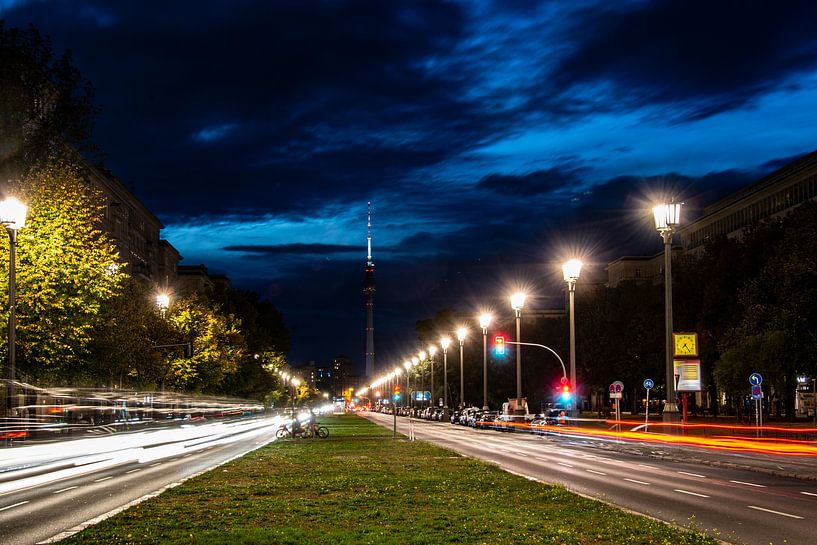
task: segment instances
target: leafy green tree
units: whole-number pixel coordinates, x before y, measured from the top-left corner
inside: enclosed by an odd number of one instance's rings
[[[181,355],[170,360],[165,380],[166,385],[172,389],[208,393],[223,391],[223,383],[226,377],[238,371],[240,364],[247,356],[246,343],[240,329],[240,320],[233,315],[221,313],[217,305],[201,294],[188,299],[179,301],[168,318],[180,335],[191,341],[193,346],[193,356],[187,359]]]
[[[29,205],[27,225],[18,232],[17,301],[19,368],[23,373],[41,377],[57,373],[78,374],[86,361],[94,330],[100,321],[104,306],[119,293],[125,275],[120,269],[118,252],[112,239],[101,230],[103,215],[103,201],[100,193],[85,183],[78,170],[63,160],[54,159],[44,167],[35,170],[14,185],[13,194]],[[8,239],[3,236],[0,245],[0,266],[8,270]],[[0,275],[3,291],[7,292],[7,275]],[[3,309],[3,321],[7,320],[7,309]],[[3,349],[7,350],[6,339],[2,336]]]

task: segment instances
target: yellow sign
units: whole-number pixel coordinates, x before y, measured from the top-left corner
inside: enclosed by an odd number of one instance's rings
[[[674,356],[679,357],[689,356],[694,357],[699,355],[698,352],[697,333],[673,333],[674,347]]]
[[[674,374],[676,378],[676,391],[681,392],[696,392],[702,390],[701,377],[700,360],[686,359],[688,360],[674,360]]]

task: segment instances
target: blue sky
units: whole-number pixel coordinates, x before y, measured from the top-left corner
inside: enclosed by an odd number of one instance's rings
[[[259,290],[280,308],[293,332],[292,359],[325,362],[341,352],[362,363],[365,321],[360,290],[365,253],[366,202],[373,201],[378,292],[376,303],[376,353],[383,362],[413,349],[414,323],[448,304],[466,312],[487,304],[501,306],[507,286],[520,281],[537,285],[539,306],[559,304],[561,294],[551,281],[559,261],[575,249],[598,269],[622,254],[658,251],[660,238],[650,229],[649,200],[663,191],[685,200],[692,216],[703,206],[815,148],[817,92],[817,5],[812,2],[482,1],[334,1],[318,2],[210,1],[136,2],[0,0],[0,17],[13,27],[33,22],[59,51],[70,49],[83,76],[94,84],[101,111],[94,135],[107,164],[167,225],[163,235],[182,252],[185,264],[203,263],[228,275],[237,286]]]

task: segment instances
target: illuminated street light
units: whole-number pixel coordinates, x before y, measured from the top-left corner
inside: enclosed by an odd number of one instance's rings
[[[578,392],[576,381],[575,331],[574,306],[574,299],[576,282],[580,276],[581,270],[583,263],[577,259],[572,259],[562,265],[564,280],[567,282],[569,295],[569,331],[570,365],[570,387],[573,393],[570,397],[569,404],[569,409],[572,416],[576,416],[572,413],[576,408],[575,400]]]
[[[434,357],[437,352],[437,347],[434,345],[430,345],[428,349],[430,364],[431,383],[430,386],[430,404],[436,406],[435,396],[434,379]]]
[[[674,230],[680,223],[680,211],[683,203],[671,203],[658,204],[652,209],[656,228],[664,241],[665,275],[665,351],[666,373],[666,399],[664,409],[664,420],[677,421],[677,411],[673,361],[672,336],[673,330],[672,303],[672,278],[671,274],[672,260],[672,237]]]
[[[448,421],[449,417],[449,396],[447,382],[447,350],[451,342],[451,338],[445,336],[440,339],[440,343],[444,356],[444,398],[443,417],[443,421]]]
[[[406,395],[403,400],[403,406],[408,407],[410,403],[410,394],[409,381],[410,371],[412,364],[410,360],[406,360],[402,363],[406,371],[405,384]]]
[[[425,390],[425,374],[424,370],[427,354],[423,349],[418,354],[418,360],[420,380],[420,388],[421,396],[424,406],[425,398],[424,394]],[[415,398],[415,402],[417,401]]]
[[[519,343],[521,342],[520,334],[521,330],[521,311],[524,306],[526,294],[522,292],[516,292],[510,298],[512,307],[515,312],[516,324],[516,342]],[[521,344],[516,346],[516,367],[517,389],[516,412],[523,414],[522,406],[522,385],[521,362]]]
[[[489,314],[485,313],[479,316],[479,323],[483,333],[483,396],[484,400],[482,409],[487,411],[489,409],[488,404],[487,367],[487,332],[493,317]]]
[[[463,351],[464,341],[468,332],[467,328],[461,327],[456,330],[457,338],[459,342],[460,350],[460,388],[459,407],[461,411],[465,407],[464,392],[464,374]]]
[[[16,284],[16,257],[17,231],[25,226],[27,211],[27,206],[15,198],[11,197],[0,202],[0,222],[6,228],[9,238],[9,299],[8,344],[8,361],[7,376],[9,380],[6,411],[7,416],[11,416],[13,405],[16,358],[16,304],[15,300]]]
[[[156,305],[160,312],[162,318],[164,319],[166,315],[167,310],[169,309],[170,299],[169,295],[165,293],[160,293],[156,295]]]

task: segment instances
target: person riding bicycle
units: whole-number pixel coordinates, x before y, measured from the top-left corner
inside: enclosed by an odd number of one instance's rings
[[[308,423],[311,430],[313,439],[318,438],[318,427],[317,423],[316,416],[311,407],[309,409],[310,414]]]

